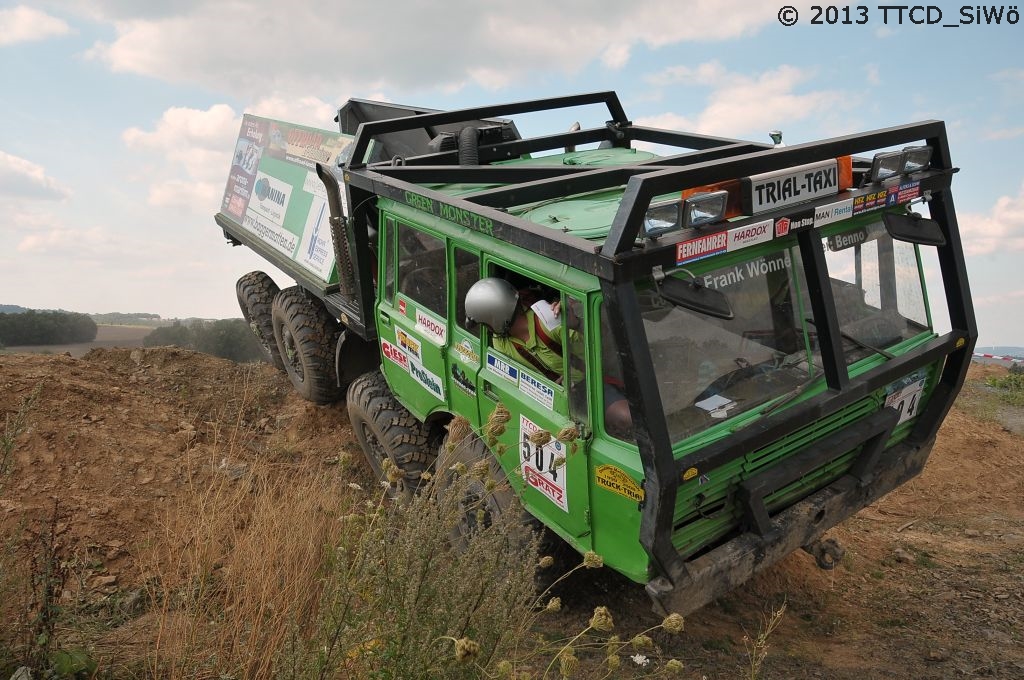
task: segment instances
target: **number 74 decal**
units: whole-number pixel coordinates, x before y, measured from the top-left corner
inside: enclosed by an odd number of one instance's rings
[[[898,425],[917,415],[920,407],[922,394],[925,384],[925,378],[918,379],[890,393],[886,398],[885,406],[895,408],[899,413]]]

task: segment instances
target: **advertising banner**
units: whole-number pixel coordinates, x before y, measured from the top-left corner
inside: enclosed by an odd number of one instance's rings
[[[349,148],[352,136],[245,114],[243,118],[221,207],[221,211],[262,242],[290,259],[326,284],[337,283],[337,276],[329,224],[329,211],[325,189],[315,170],[316,162],[335,167]]]

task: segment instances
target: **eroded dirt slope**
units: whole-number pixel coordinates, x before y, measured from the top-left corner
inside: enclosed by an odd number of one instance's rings
[[[762,609],[786,601],[787,612],[771,643],[765,678],[1024,678],[1024,444],[1019,411],[994,406],[980,380],[1006,369],[975,366],[965,394],[944,425],[931,459],[923,475],[831,532],[848,550],[842,564],[831,573],[818,570],[808,555],[795,554],[742,589],[689,618],[683,638],[659,638],[664,653],[685,660],[688,678],[738,678],[747,659],[742,636],[757,633]],[[283,375],[266,365],[240,365],[181,349],[95,350],[85,356],[0,355],[0,426],[25,407],[24,431],[15,439],[11,473],[0,481],[0,532],[9,537],[19,526],[43,524],[57,506],[62,549],[75,557],[78,578],[68,582],[68,598],[81,589],[100,599],[139,589],[144,576],[134,557],[151,536],[161,510],[191,485],[202,484],[216,475],[238,475],[255,460],[312,460],[311,474],[338,474],[337,456],[356,453],[343,406],[317,407],[296,398]],[[621,634],[633,634],[650,624],[645,596],[639,588],[621,587],[614,577],[589,575],[575,590],[589,594],[572,601],[550,623],[567,631],[580,630],[596,603],[610,606]],[[359,468],[345,468],[365,484]]]

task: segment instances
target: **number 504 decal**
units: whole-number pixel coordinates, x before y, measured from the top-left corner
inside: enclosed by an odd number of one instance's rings
[[[529,437],[542,429],[524,416],[520,416],[520,457],[522,474],[527,484],[539,491],[561,509],[568,512],[566,484],[566,445],[554,439],[543,445],[532,443]]]

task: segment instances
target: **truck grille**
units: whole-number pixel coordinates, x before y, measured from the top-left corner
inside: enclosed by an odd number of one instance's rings
[[[867,397],[731,462],[683,484],[678,492],[674,515],[673,544],[684,559],[713,547],[739,530],[742,511],[734,495],[740,482],[768,469],[816,441],[858,421],[879,409],[881,403],[873,397]],[[845,473],[859,450],[859,446],[848,451],[836,451],[836,457],[808,474],[769,495],[765,499],[769,511],[774,512],[803,498],[837,479]]]

